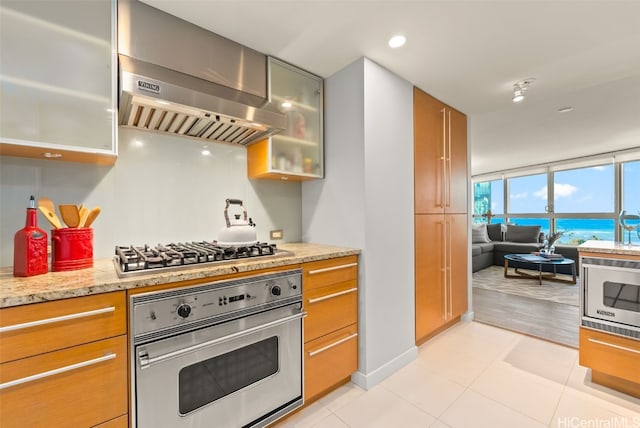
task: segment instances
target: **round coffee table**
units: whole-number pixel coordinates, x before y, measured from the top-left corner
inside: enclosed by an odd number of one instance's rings
[[[559,259],[548,259],[542,256],[538,256],[530,254],[506,254],[504,257],[504,277],[509,278],[522,278],[537,279],[542,286],[542,279],[572,284],[576,284],[576,274],[575,261],[567,258]],[[533,274],[521,271],[518,267],[514,266],[514,274],[508,274],[509,261],[513,262],[537,264],[538,274]],[[557,277],[556,268],[559,265],[570,265],[572,273],[572,280],[560,278]],[[553,272],[543,272],[543,266],[553,266]]]

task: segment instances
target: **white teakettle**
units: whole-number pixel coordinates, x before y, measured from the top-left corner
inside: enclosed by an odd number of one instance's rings
[[[226,227],[219,232],[217,240],[217,245],[225,247],[239,247],[253,245],[257,243],[255,224],[248,216],[242,200],[236,199],[226,199],[226,205],[224,211],[224,215],[226,223]],[[239,205],[242,210],[242,219],[240,214],[235,214],[233,219],[230,220],[228,212],[230,205]]]

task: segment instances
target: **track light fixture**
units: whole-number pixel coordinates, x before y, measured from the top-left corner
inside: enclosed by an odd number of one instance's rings
[[[518,82],[514,84],[513,95],[512,101],[515,103],[518,103],[524,100],[527,91],[530,84],[531,84],[536,80],[533,78],[529,78]]]

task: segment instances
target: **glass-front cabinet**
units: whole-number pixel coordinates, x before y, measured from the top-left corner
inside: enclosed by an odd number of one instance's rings
[[[287,118],[287,128],[284,132],[275,135],[266,140],[255,143],[248,147],[248,173],[250,178],[261,178],[299,181],[323,178],[323,79],[270,56],[269,63],[269,88],[270,100]]]
[[[106,164],[114,164],[117,155],[115,109],[117,92],[115,52],[116,0],[71,1],[53,0],[3,0],[0,6],[0,155],[45,158]]]

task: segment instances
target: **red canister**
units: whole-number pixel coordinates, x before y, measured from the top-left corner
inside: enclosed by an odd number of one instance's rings
[[[74,270],[88,268],[93,266],[93,228],[61,228],[52,230],[52,271],[61,271]]]

